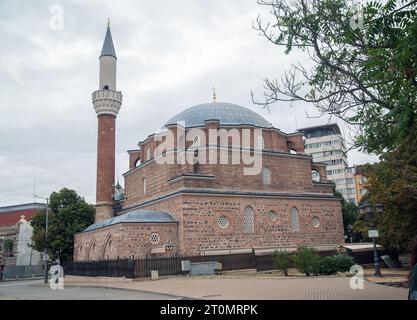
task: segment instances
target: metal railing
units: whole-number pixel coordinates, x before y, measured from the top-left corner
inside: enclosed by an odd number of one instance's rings
[[[111,260],[107,260],[83,262],[68,262],[63,264],[64,271],[66,275],[86,276],[95,277],[115,277],[138,278],[146,278],[151,276],[151,271],[157,270],[160,276],[177,275],[185,274],[182,270],[182,261],[190,261],[190,263],[205,262],[218,262],[222,264],[222,270],[226,271],[243,270],[247,269],[268,270],[274,269],[272,255],[264,255],[258,256],[253,252],[251,253],[227,254],[211,255],[179,256],[161,257],[127,258]]]

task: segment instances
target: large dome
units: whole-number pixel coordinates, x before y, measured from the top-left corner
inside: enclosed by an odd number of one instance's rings
[[[232,103],[212,102],[213,103],[200,104],[187,109],[173,117],[165,123],[165,126],[178,123],[176,122],[184,121],[186,128],[204,126],[206,120],[218,120],[221,125],[252,125],[257,127],[268,128],[273,126],[264,118],[255,112],[249,109]]]

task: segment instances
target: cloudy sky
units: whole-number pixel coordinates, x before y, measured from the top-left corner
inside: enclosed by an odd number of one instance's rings
[[[170,117],[190,106],[210,101],[213,87],[217,89],[218,100],[237,103],[257,111],[284,132],[294,132],[297,128],[326,123],[327,119],[308,119],[306,113],[314,114],[314,108],[304,104],[276,104],[268,111],[252,104],[250,92],[262,93],[262,79],[279,77],[290,64],[305,59],[297,54],[285,56],[282,49],[269,44],[252,29],[252,23],[259,13],[267,17],[265,9],[257,5],[255,0],[192,0],[90,1],[0,0],[0,100],[1,105],[0,128],[0,206],[33,201],[34,180],[39,195],[46,195],[63,187],[73,188],[93,204],[95,195],[96,141],[97,120],[91,101],[91,92],[98,89],[98,59],[105,34],[107,18],[111,17],[111,27],[118,60],[118,89],[124,93],[124,102],[117,121],[117,174],[121,179],[128,166],[126,150],[135,148],[138,142],[156,130]],[[377,159],[354,151],[349,153],[349,164],[354,165]],[[63,9],[63,26],[56,19],[56,5]]]

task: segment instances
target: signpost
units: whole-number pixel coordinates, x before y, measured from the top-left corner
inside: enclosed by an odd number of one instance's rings
[[[371,238],[379,238],[379,234],[378,230],[368,230],[368,237]]]

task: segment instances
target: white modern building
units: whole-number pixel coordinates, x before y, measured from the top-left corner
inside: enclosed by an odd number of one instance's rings
[[[334,182],[336,186],[336,190],[340,192],[347,201],[357,204],[354,176],[355,172],[354,167],[349,167],[346,152],[346,147],[344,139],[339,127],[337,124],[330,124],[300,129],[299,131],[303,133],[305,137],[305,152],[313,157],[314,162],[321,162],[327,164],[327,176],[328,180]],[[313,171],[313,179],[315,178]]]

